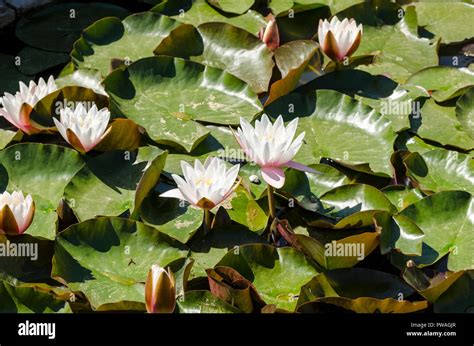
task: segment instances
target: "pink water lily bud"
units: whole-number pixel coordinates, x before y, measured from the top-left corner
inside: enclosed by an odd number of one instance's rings
[[[185,179],[175,174],[171,175],[177,184],[177,188],[168,191],[160,195],[160,197],[169,197],[184,200],[193,205],[206,210],[210,210],[228,198],[232,193],[235,187],[235,182],[239,172],[239,165],[235,165],[228,170],[225,162],[216,157],[208,157],[203,165],[199,160],[195,160],[194,167],[185,161],[181,161],[181,168]]]
[[[261,169],[261,173],[264,180],[271,186],[275,188],[281,188],[284,184],[285,180],[284,167],[290,167],[298,170],[316,173],[313,169],[295,162],[292,160],[300,148],[303,143],[305,132],[303,132],[293,141],[298,125],[298,118],[293,119],[285,128],[282,116],[279,116],[273,125],[265,113],[261,119],[256,121],[254,127],[247,121],[243,118],[240,119],[240,125],[235,136],[239,144],[251,161],[255,162]]]
[[[40,131],[30,122],[30,114],[31,110],[41,99],[57,90],[58,88],[54,80],[53,76],[50,76],[47,82],[42,78],[40,78],[37,85],[34,81],[30,81],[29,86],[28,86],[22,82],[19,83],[20,90],[14,94],[4,93],[4,97],[0,97],[0,115],[13,125],[22,131],[27,134],[33,134]]]
[[[32,196],[27,194],[26,198],[21,191],[16,191],[11,194],[5,191],[0,196],[0,233],[11,235],[20,235],[24,233],[31,224],[32,222],[35,210],[35,205]]]
[[[357,49],[360,43],[363,31],[362,24],[358,25],[354,19],[346,19],[340,21],[335,15],[330,22],[327,19],[319,21],[318,36],[321,48],[326,55],[334,61],[339,62],[352,55]]]
[[[111,129],[106,130],[110,119],[110,111],[106,108],[98,109],[96,105],[94,105],[88,110],[80,103],[73,109],[67,107],[60,110],[60,122],[55,118],[53,118],[55,124],[62,137],[77,150],[83,153],[87,152],[93,149],[96,145],[102,141]]]
[[[262,28],[258,34],[259,39],[266,44],[269,49],[273,51],[277,49],[280,45],[280,41],[279,32],[275,17],[271,14],[267,16],[268,22],[265,28]]]
[[[174,311],[176,303],[176,294],[175,279],[174,275],[169,268],[166,270],[158,265],[153,265],[148,274],[145,286],[145,296],[146,308],[148,313],[171,313]]]

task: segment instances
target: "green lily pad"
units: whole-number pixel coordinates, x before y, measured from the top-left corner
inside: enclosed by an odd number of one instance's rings
[[[196,121],[228,125],[238,124],[241,116],[250,121],[262,109],[256,96],[244,82],[221,70],[193,62],[171,57],[159,56],[160,57],[144,58],[134,63],[125,70],[116,70],[108,76],[104,83],[107,91],[110,95],[112,103],[128,118],[133,120],[146,129],[149,136],[158,143],[175,145],[189,152],[193,149],[208,135],[209,130]],[[178,87],[180,92],[176,93]]]
[[[235,269],[253,283],[261,297],[267,304],[274,304],[279,308],[291,311],[295,309],[300,288],[316,275],[317,271],[312,267],[301,253],[294,249],[289,247],[281,248],[275,248],[271,246],[262,244],[253,244],[239,247],[238,254],[235,250],[230,252],[217,264],[220,266],[227,266]]]
[[[445,292],[441,295],[434,305],[434,311],[437,313],[472,313],[474,305],[474,273],[470,270],[460,278]]]
[[[315,211],[318,207],[317,198],[336,187],[351,183],[350,182],[349,178],[335,168],[325,164],[318,164],[309,166],[319,172],[318,174],[314,173],[304,172],[289,169],[285,173],[285,185],[281,190],[289,194],[294,198],[306,209]]]
[[[275,52],[275,57],[276,63],[281,73],[282,78],[271,85],[269,96],[265,104],[268,105],[276,99],[291,92],[297,86],[300,79],[306,68],[315,54],[317,53],[319,46],[316,42],[308,40],[299,40],[295,41],[292,41],[279,47]]]
[[[109,151],[116,150],[133,151],[139,148],[141,141],[141,135],[139,126],[134,122],[130,119],[116,118],[111,123],[109,127],[108,133],[97,146],[94,147],[95,150],[100,151]]]
[[[340,231],[336,230],[329,232],[323,232],[323,234],[318,234],[318,238],[310,236],[310,233],[316,236],[315,232],[311,232],[306,229],[305,231],[298,230],[299,233],[295,235],[297,242],[301,247],[304,253],[311,257],[324,269],[329,270],[343,268],[349,268],[353,267],[373,252],[379,244],[379,232],[369,232],[353,230],[354,229]],[[339,232],[343,232],[342,237]]]
[[[0,235],[0,243],[2,256],[0,256],[0,276],[7,275],[23,282],[38,282],[50,280],[51,264],[51,260],[53,256],[53,242],[36,238],[26,233],[21,236],[12,236]],[[3,252],[8,250],[8,254],[12,254],[13,249],[17,250],[16,256],[8,256]],[[26,253],[22,251],[26,249]]]
[[[417,152],[422,154],[432,150],[436,150],[440,148],[440,145],[436,146],[428,143],[419,137],[410,133],[405,132],[405,133],[402,132],[396,142],[402,143],[401,150],[405,150],[409,151],[413,153]]]
[[[409,218],[415,222],[425,235],[422,242],[424,243],[422,256],[412,258],[417,264],[423,266],[432,264],[444,256],[448,254],[448,269],[452,271],[457,271],[470,269],[474,268],[474,261],[472,255],[474,242],[473,239],[474,235],[473,208],[474,203],[471,194],[463,191],[448,191],[437,193],[423,199],[407,207],[400,214]]]
[[[157,229],[161,232],[185,244],[199,229],[203,223],[204,215],[203,210],[192,207],[186,203],[173,198],[161,198],[152,193],[148,198],[145,199],[141,208],[140,215],[144,223]]]
[[[323,297],[334,296],[338,296],[353,299],[360,297],[370,297],[378,299],[383,299],[390,298],[397,299],[401,297],[406,297],[412,294],[414,290],[395,275],[380,271],[364,268],[352,268],[350,269],[338,269],[325,272],[320,274],[314,278],[306,285],[302,287],[300,296],[298,301],[298,305]]]
[[[16,27],[16,34],[18,38],[30,46],[53,51],[66,52],[70,51],[74,42],[78,39],[82,30],[97,20],[104,17],[110,16],[125,17],[129,12],[123,8],[116,5],[96,2],[90,3],[73,3],[53,4],[28,13],[20,18]]]
[[[427,301],[422,301],[412,302],[404,300],[400,301],[396,299],[389,298],[383,299],[379,299],[368,297],[361,297],[354,299],[339,297],[323,297],[302,305],[298,307],[298,312],[307,313],[317,313],[326,312],[327,306],[329,304],[342,308],[337,312],[346,312],[347,310],[359,313],[411,313],[426,309],[428,306]]]
[[[467,150],[474,149],[474,139],[472,138],[465,132],[463,127],[456,116],[455,107],[447,107],[439,105],[433,99],[427,100],[421,109],[421,124],[416,133],[422,138],[440,143],[443,145],[448,145]]]
[[[472,88],[467,89],[465,93],[459,98],[456,104],[456,114],[457,118],[462,125],[464,130],[470,137],[474,139],[474,87],[470,87]]]
[[[53,205],[48,201],[38,195],[32,195],[33,199],[35,203],[35,212],[33,220],[26,232],[27,233],[37,238],[43,239],[54,240],[56,236],[58,219],[58,215],[56,211],[57,205]]]
[[[3,92],[16,93],[19,89],[19,81],[26,83],[32,78],[21,73],[18,69],[16,65],[16,61],[15,57],[7,54],[0,53],[0,73],[2,74],[2,78],[0,80],[0,93],[3,97]]]
[[[239,176],[242,177],[242,182],[243,186],[247,187],[255,198],[258,199],[262,197],[267,194],[267,185],[265,181],[261,175],[261,171],[260,167],[255,164],[251,163],[246,164],[241,166],[239,173]],[[249,180],[251,176],[256,176],[257,180],[253,182]]]
[[[379,212],[374,215],[375,223],[381,232],[380,241],[380,252],[383,254],[387,254],[393,249],[400,251],[402,253],[409,255],[422,255],[422,242],[424,235],[418,226],[410,219],[403,215],[391,215],[385,212]]]
[[[179,57],[199,62],[203,64],[225,70],[244,81],[257,93],[265,92],[268,88],[274,65],[272,52],[258,38],[244,30],[225,23],[207,23],[195,28],[191,25],[182,25],[171,32],[169,36],[162,41],[155,50],[155,54]]]
[[[84,220],[99,216],[117,216],[128,210],[139,207],[144,198],[153,187],[160,175],[166,158],[166,153],[162,154],[157,162],[158,169],[154,169],[153,163],[148,167],[148,162],[136,160],[135,154],[127,151],[110,151],[88,161],[86,166],[74,177],[65,189],[65,196],[68,204],[80,220]],[[141,191],[139,186],[144,184],[147,178],[152,182]],[[149,171],[151,175],[147,176]]]
[[[390,213],[396,213],[397,209],[385,196],[381,191],[376,188],[369,185],[361,184],[351,184],[337,187],[325,193],[320,199],[324,206],[327,208],[330,215],[338,219],[345,218],[359,212],[370,211],[386,211]]]
[[[66,301],[57,298],[52,295],[43,292],[31,287],[21,285],[23,284],[12,285],[2,280],[0,282],[0,313],[64,313],[71,312],[69,305]]]
[[[474,193],[474,162],[470,156],[454,151],[450,151],[442,149],[431,150],[420,155],[414,154],[407,157],[404,162],[408,169],[410,176],[416,180],[420,185],[421,189],[433,192],[437,192],[449,190],[461,190]]]
[[[408,85],[399,85],[390,96],[384,97],[380,99],[376,99],[363,97],[356,97],[363,102],[376,110],[391,120],[393,129],[398,132],[410,128],[410,115],[416,116],[420,114],[420,103],[418,99],[431,96],[423,87]]]
[[[394,206],[396,206],[399,211],[407,207],[407,206],[416,202],[423,198],[424,196],[421,190],[416,188],[410,188],[405,186],[399,185],[392,185],[386,187],[381,190]]]
[[[239,1],[231,0],[211,0],[208,2],[217,7],[223,11],[230,13],[242,14],[248,11],[253,4],[254,4],[255,0],[243,0]]]
[[[318,29],[319,20],[327,18],[331,16],[330,9],[319,2],[315,4],[301,5],[299,8],[284,14],[277,15],[276,22],[279,30],[280,42],[282,44],[297,40],[312,40]]]
[[[268,221],[268,213],[266,204],[266,200],[261,202],[249,197],[247,192],[243,189],[239,189],[230,201],[233,209],[226,210],[232,220],[248,227],[251,231],[260,232],[264,230]]]
[[[437,36],[441,37],[441,43],[459,42],[474,37],[474,25],[471,19],[474,15],[474,9],[469,3],[455,2],[437,2],[435,3],[425,2],[414,3],[419,21],[419,25]]]
[[[349,7],[359,3],[363,2],[363,0],[340,0],[336,1],[328,0],[275,0],[270,0],[269,7],[275,15],[277,15],[290,10],[290,9],[294,8],[298,10],[301,7],[312,5],[322,5],[329,6],[333,14],[343,10]]]
[[[159,179],[164,168],[168,153],[167,151],[161,151],[163,150],[156,151],[151,147],[143,147],[139,149],[135,164],[139,164],[146,161],[146,167],[141,178],[137,185],[134,202],[134,206],[131,218],[137,218],[144,200],[153,190],[158,183]]]
[[[21,59],[18,68],[22,74],[33,75],[53,67],[57,66],[66,62],[69,60],[69,56],[65,53],[51,52],[46,51],[27,46],[18,53],[18,57]]]
[[[404,280],[418,291],[419,294],[431,302],[436,302],[440,296],[454,284],[466,272],[460,271],[455,273],[451,272],[439,272],[432,277],[428,277],[423,270],[414,266],[407,266],[402,274]]]
[[[414,7],[408,7],[402,20],[395,25],[384,25],[380,26],[364,25],[364,31],[360,45],[356,53],[359,54],[375,54],[375,60],[373,64],[366,66],[359,66],[358,68],[373,74],[383,74],[392,79],[398,82],[404,82],[414,73],[425,68],[438,65],[437,45],[431,42],[427,39],[418,37],[417,30],[417,22],[416,13]]]
[[[21,133],[19,131],[15,131],[4,129],[0,129],[0,149],[3,149],[11,142],[16,138],[17,138],[21,137]]]
[[[255,232],[250,231],[247,227],[240,225],[223,225],[213,230],[203,238],[197,237],[191,241],[190,247],[192,251],[190,255],[195,261],[191,271],[190,278],[207,277],[206,269],[212,268],[217,265],[222,258],[230,251],[238,253],[240,245],[266,243],[266,241]]]
[[[102,19],[89,27],[84,31],[81,38],[74,45],[74,49],[71,54],[75,66],[79,68],[92,68],[97,69],[101,72],[102,76],[107,76],[112,69],[111,63],[113,59],[124,61],[125,65],[145,57],[153,56],[153,51],[168,34],[174,29],[180,25],[180,23],[168,17],[160,15],[156,13],[146,12],[142,13],[134,14],[121,21],[119,18],[110,17]]]
[[[151,11],[173,15],[172,18],[186,24],[190,24],[196,27],[202,24],[214,22],[230,24],[234,26],[245,30],[255,35],[256,36],[260,29],[266,25],[266,21],[262,15],[256,11],[250,10],[241,15],[232,15],[226,16],[211,6],[204,0],[195,0],[189,9],[185,9],[179,6],[178,7],[175,16],[174,13],[166,13],[166,8],[160,5],[155,6]]]
[[[52,277],[65,283],[74,291],[80,291],[84,293],[94,310],[144,310],[144,296],[145,292],[144,283],[149,270],[153,264],[157,263],[163,267],[180,258],[186,257],[187,252],[179,243],[160,233],[156,230],[141,223],[119,218],[108,217],[89,220],[72,226],[59,234],[55,246],[55,258],[53,264]]]
[[[71,179],[81,168],[84,164],[82,159],[78,153],[74,150],[59,146],[46,144],[32,143],[25,143],[11,146],[0,152],[0,162],[6,171],[8,178],[8,190],[20,190],[26,193],[39,196],[50,203],[55,208],[63,196],[64,189]]]
[[[296,91],[306,92],[310,92],[321,89],[334,90],[359,99],[373,108],[381,111],[381,104],[383,100],[393,95],[396,91],[397,83],[389,78],[381,75],[373,75],[364,71],[353,69],[343,69],[329,72],[319,76],[310,82],[299,87]]]
[[[188,291],[181,297],[177,300],[177,304],[181,313],[194,313],[192,314],[201,313],[240,313],[241,311],[237,308],[214,296],[211,292],[207,291]]]
[[[287,120],[292,118],[296,115],[300,116],[298,131],[306,131],[305,142],[294,160],[307,165],[310,164],[319,163],[321,157],[326,157],[349,164],[369,163],[372,171],[391,175],[390,157],[395,139],[395,133],[392,129],[390,121],[371,108],[343,94],[328,90],[319,90],[314,93],[301,95],[293,93],[279,99],[266,108],[266,112],[276,117],[280,114],[285,115]]]
[[[445,101],[457,97],[463,92],[465,88],[474,84],[474,72],[466,68],[459,68],[443,66],[437,66],[424,69],[414,74],[407,80],[407,84],[419,85],[429,91],[433,91],[431,97],[438,102]]]
[[[63,75],[55,80],[56,84],[59,88],[62,88],[70,86],[74,86],[91,89],[97,94],[106,95],[105,91],[102,85],[102,79],[101,75],[99,71],[94,69],[80,69],[72,71],[70,74]]]

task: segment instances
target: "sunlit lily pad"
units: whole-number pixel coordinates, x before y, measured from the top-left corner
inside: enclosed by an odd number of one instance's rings
[[[221,70],[193,62],[171,57],[160,56],[142,59],[131,65],[125,70],[117,70],[110,74],[104,83],[113,103],[121,113],[145,128],[149,136],[158,143],[175,145],[189,152],[207,136],[209,131],[197,121],[210,123],[231,125],[239,123],[239,116],[250,120],[262,109],[256,96],[244,82]],[[175,92],[178,87],[180,92]]]
[[[2,280],[0,283],[0,313],[64,313],[71,312],[68,302],[57,298],[52,295],[45,293],[33,288],[19,284],[15,286],[8,283]]]
[[[448,269],[452,271],[466,270],[474,268],[474,261],[472,255],[473,250],[474,222],[473,223],[474,203],[471,194],[463,191],[448,191],[444,192],[440,192],[425,198],[409,206],[400,213],[405,216],[413,220],[425,235],[423,239],[424,246],[421,257],[414,257],[413,259],[417,264],[426,265],[432,264],[444,256],[448,254]]]
[[[420,188],[424,190],[435,192],[450,190],[463,190],[474,194],[474,161],[467,155],[455,151],[451,151],[440,149],[436,150],[428,151],[418,156],[413,154],[407,157],[404,162],[409,170],[412,177],[420,184]]]
[[[84,31],[80,40],[75,43],[71,55],[76,66],[80,68],[91,68],[98,69],[104,77],[113,69],[111,64],[113,59],[121,61],[126,65],[141,58],[153,56],[153,51],[159,44],[179,23],[172,19],[158,14],[147,12],[132,15],[121,21],[117,18],[111,17],[105,18],[93,24]]]
[[[295,159],[307,164],[319,163],[320,157],[326,157],[350,164],[369,163],[373,171],[391,175],[390,160],[395,134],[391,127],[391,122],[374,110],[358,101],[354,100],[347,96],[334,91],[324,90],[319,90],[314,93],[301,95],[297,94],[291,94],[276,101],[266,108],[266,112],[276,116],[282,113],[291,119],[296,115],[300,116],[299,125],[299,131],[306,133],[305,140],[307,144],[303,146]]]
[[[418,2],[420,3],[415,3],[416,11],[419,21],[419,25],[437,36],[441,37],[441,42],[444,43],[458,42],[471,38],[474,31],[474,25],[471,19],[474,15],[474,8],[469,3],[455,2]],[[463,25],[459,25],[459,23],[463,23]]]
[[[123,309],[136,310],[144,310],[144,284],[148,271],[153,264],[159,264],[165,266],[173,261],[186,256],[186,252],[179,244],[156,230],[141,223],[119,218],[101,218],[89,220],[75,225],[61,233],[56,242],[52,276],[65,283],[74,291],[82,291],[89,300],[94,310],[119,310]]]
[[[291,311],[295,309],[300,288],[310,280],[317,272],[307,261],[301,253],[291,248],[280,248],[276,249],[267,245],[248,245],[239,247],[238,253],[231,251],[220,261],[218,265],[231,267],[235,269],[253,283],[263,300],[268,304],[275,304],[277,307]]]
[[[191,8],[183,8],[178,6],[177,8],[171,8],[172,12],[168,12],[167,4],[161,5],[157,5],[152,11],[164,13],[181,22],[187,24],[191,24],[197,27],[198,26],[204,23],[218,22],[219,23],[227,23],[245,30],[255,35],[259,32],[260,28],[265,26],[266,24],[264,17],[258,12],[250,10],[241,15],[230,14],[227,16],[211,6],[204,0],[193,1]],[[168,5],[174,6],[171,1]]]
[[[148,161],[138,161],[134,153],[126,151],[109,151],[89,161],[85,167],[74,177],[65,189],[65,193],[66,201],[79,219],[84,220],[92,218],[96,216],[117,216],[128,210],[133,210],[136,206],[136,197],[138,193],[138,186],[145,178],[152,179],[155,183],[158,179],[161,172],[160,168],[153,173],[154,177],[147,176]],[[162,153],[159,159],[163,168],[166,157],[166,153]],[[146,189],[149,191],[153,188],[153,184]],[[137,203],[143,202],[143,195]],[[144,192],[145,197],[148,192]]]
[[[360,69],[367,71],[373,74],[383,74],[399,82],[404,82],[414,73],[427,67],[438,65],[437,47],[435,43],[431,42],[427,39],[418,37],[417,28],[417,19],[414,7],[408,7],[402,20],[395,25],[386,25],[378,26],[364,25],[364,34],[359,48],[356,54],[376,54],[375,62],[368,66],[359,66]]]
[[[223,69],[246,82],[257,93],[267,91],[274,66],[273,55],[266,45],[253,35],[244,30],[226,23],[207,23],[195,28],[191,25],[184,25],[177,28],[156,47],[155,54],[173,56],[189,59],[214,67]]]
[[[412,84],[420,86],[431,92],[432,90],[432,96],[436,101],[441,102],[457,97],[464,91],[463,89],[474,84],[474,72],[466,68],[461,68],[442,66],[437,66],[435,67],[427,68],[412,75],[407,81],[408,84]]]

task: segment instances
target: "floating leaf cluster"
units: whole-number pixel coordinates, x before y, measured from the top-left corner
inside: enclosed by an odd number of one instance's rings
[[[40,312],[136,311],[153,313],[352,312],[364,313],[469,312],[474,304],[474,67],[458,60],[474,37],[474,5],[465,2],[419,2],[401,5],[388,1],[273,0],[269,1],[169,0],[155,1],[149,11],[131,14],[119,7],[97,3],[52,5],[28,14],[17,23],[16,36],[28,46],[20,52],[24,64],[15,67],[13,56],[1,54],[0,154],[0,312]],[[78,18],[73,26],[64,18],[76,7]],[[62,71],[49,78],[49,70],[67,62]],[[50,25],[66,27],[60,39]]]

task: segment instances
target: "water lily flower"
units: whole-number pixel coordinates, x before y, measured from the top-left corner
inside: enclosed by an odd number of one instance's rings
[[[326,55],[334,61],[339,62],[352,55],[358,48],[361,40],[362,32],[363,34],[362,24],[358,25],[354,19],[346,19],[340,21],[335,15],[330,22],[327,19],[319,21],[318,36],[321,48]]]
[[[303,132],[293,141],[298,124],[298,118],[293,119],[285,128],[282,116],[279,116],[273,125],[265,113],[261,119],[255,122],[255,128],[247,121],[241,117],[240,122],[240,126],[235,134],[235,136],[239,144],[251,161],[255,162],[261,169],[261,173],[264,180],[271,186],[275,188],[281,188],[284,184],[285,180],[284,167],[290,167],[298,170],[316,173],[312,168],[291,161],[298,151],[303,143],[305,132]]]
[[[268,22],[265,28],[262,28],[258,34],[258,38],[264,43],[266,44],[269,49],[273,51],[277,49],[280,45],[280,41],[279,32],[275,17],[271,14],[267,16]]]
[[[148,274],[145,286],[145,298],[146,308],[148,313],[171,313],[174,311],[176,303],[176,294],[175,279],[174,275],[168,267],[168,271],[156,264],[151,267],[151,268]]]
[[[110,128],[106,131],[110,116],[110,111],[106,108],[98,109],[96,105],[94,105],[88,110],[80,103],[73,109],[68,107],[60,109],[60,122],[55,117],[53,119],[58,130],[64,139],[77,150],[83,153],[90,151],[110,132]]]
[[[24,194],[20,191],[16,191],[10,194],[6,191],[0,194],[0,233],[11,235],[20,235],[24,233],[31,224],[32,222],[35,210],[35,205],[31,195],[24,196]]]
[[[58,88],[54,80],[53,76],[50,76],[47,82],[42,78],[40,78],[37,85],[34,81],[30,81],[29,86],[28,86],[22,82],[19,82],[20,90],[13,95],[6,92],[3,97],[0,97],[0,103],[3,107],[0,107],[0,114],[13,125],[27,134],[33,134],[40,131],[30,122],[30,111],[36,104],[36,103],[49,94],[57,90]]]
[[[239,171],[239,165],[235,165],[228,170],[224,161],[216,157],[208,157],[203,165],[199,160],[195,160],[194,167],[185,161],[181,161],[181,167],[184,175],[184,179],[176,174],[171,175],[178,187],[161,194],[160,197],[170,197],[185,200],[191,204],[205,210],[209,210],[221,203],[229,197],[234,189],[233,187]]]

